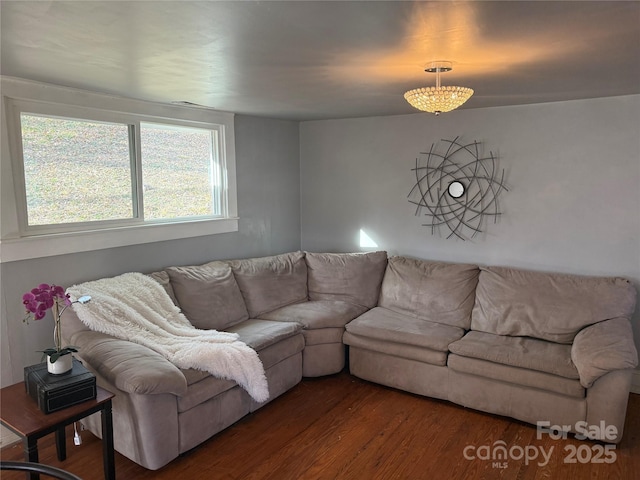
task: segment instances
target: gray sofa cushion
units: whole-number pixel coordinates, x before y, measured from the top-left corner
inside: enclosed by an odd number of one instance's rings
[[[299,324],[264,321],[250,319],[235,325],[228,330],[239,334],[239,339],[254,348],[258,353],[265,369],[266,370],[303,350],[304,342],[300,334],[301,328]],[[222,393],[236,386],[236,382],[213,377],[206,372],[202,372],[195,370],[182,370],[188,384],[188,391],[178,399],[178,412],[185,412],[198,405],[209,400]]]
[[[479,269],[476,265],[454,264],[424,261],[397,256],[389,258],[381,289],[378,306],[426,320],[469,329],[471,322],[471,314],[475,300],[475,291],[478,280]]]
[[[179,306],[175,293],[171,284],[170,279],[168,272],[164,271],[156,271],[147,275],[149,276],[161,284],[176,306]]]
[[[303,351],[305,343],[302,333],[302,326],[296,323],[275,322],[263,320],[250,319],[232,327],[227,331],[237,333],[240,340],[256,350],[269,378],[268,369],[282,363],[287,359]],[[270,382],[270,393],[272,399],[275,392]]]
[[[305,341],[305,348],[312,345],[321,345],[328,344],[343,343],[344,327],[327,327],[329,328],[309,329],[303,330],[303,333]]]
[[[341,300],[368,308],[372,308],[377,305],[380,289],[387,262],[387,254],[383,251],[378,252],[337,254],[333,253],[316,253],[306,252],[306,260],[308,269],[309,300]]]
[[[185,377],[188,385],[189,386],[198,382],[207,377],[211,376],[209,372],[192,369],[181,369],[181,371]],[[237,383],[231,380],[226,380],[233,386],[237,385]],[[223,389],[223,391],[227,389]]]
[[[262,320],[251,319],[235,325],[226,330],[229,332],[238,333],[240,341],[244,342],[259,353],[263,349],[275,344],[283,340],[296,335],[300,333],[302,329],[301,325],[295,323],[277,322]]]
[[[629,281],[621,278],[605,277],[592,277],[538,272],[500,267],[482,267],[476,292],[476,301],[472,314],[471,329],[500,335],[529,336],[560,343],[571,343],[579,330],[586,326],[608,319],[619,317],[631,317],[635,307],[636,291]]]
[[[571,379],[579,379],[579,374],[571,359],[571,346],[549,342],[532,338],[503,336],[480,332],[470,331],[463,338],[450,344],[448,350],[458,355],[490,361],[495,363],[539,371]]]
[[[226,263],[214,261],[200,266],[170,267],[166,269],[170,278],[176,297],[183,312],[193,325],[197,328],[223,330],[249,318],[242,296],[230,267]]]
[[[424,347],[441,352],[447,352],[449,344],[461,338],[464,333],[463,329],[442,324],[431,322],[408,316],[381,307],[377,307],[370,310],[346,325],[346,329],[349,333],[360,336],[402,344]]]
[[[305,329],[320,329],[334,327],[344,327],[345,324],[357,317],[366,311],[365,307],[341,301],[323,300],[311,301],[286,306],[265,314],[260,315],[260,319],[289,322],[296,322],[302,324]]]
[[[191,374],[189,370],[183,370],[183,372],[188,379],[197,379],[200,372],[206,375],[198,381],[193,381],[190,383],[186,393],[177,398],[178,413],[185,412],[200,404],[209,400],[237,386],[237,383],[233,381],[214,377],[205,372],[193,371],[197,374]]]
[[[585,390],[578,380],[563,377],[534,370],[526,369],[469,357],[465,357],[450,353],[447,360],[447,367],[459,372],[501,381],[506,383],[526,386],[579,398],[585,398]]]
[[[359,336],[346,331],[343,338],[344,343],[352,347],[393,356],[399,358],[412,360],[433,365],[444,366],[447,360],[447,352],[433,350],[429,348],[391,342],[368,337]]]
[[[578,370],[582,385],[586,388],[591,387],[595,381],[603,375],[614,370],[635,368],[638,364],[638,356],[633,340],[633,333],[630,322],[625,318],[615,318],[586,327],[576,335],[571,351],[571,357]]]
[[[308,300],[307,283],[307,268],[303,252],[293,252],[280,255],[252,259],[234,260],[229,262],[241,291],[251,318],[256,318],[265,313],[287,305]]]

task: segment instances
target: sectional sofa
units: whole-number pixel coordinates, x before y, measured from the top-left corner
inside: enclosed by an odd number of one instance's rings
[[[636,290],[627,279],[545,273],[508,268],[434,262],[397,256],[388,258],[386,252],[347,254],[293,252],[269,257],[213,262],[196,266],[178,266],[151,273],[196,328],[238,332],[240,339],[256,350],[264,366],[270,395],[266,403],[257,403],[233,381],[215,378],[204,372],[176,367],[161,355],[141,345],[89,330],[69,308],[62,319],[65,341],[80,348],[79,357],[96,375],[99,384],[117,394],[114,400],[115,449],[148,469],[157,469],[295,386],[302,378],[334,374],[344,369],[347,345],[350,373],[366,380],[532,423],[542,422],[608,442],[621,441],[632,373],[638,362],[630,321],[635,308]],[[100,437],[99,419],[89,418],[88,427]]]

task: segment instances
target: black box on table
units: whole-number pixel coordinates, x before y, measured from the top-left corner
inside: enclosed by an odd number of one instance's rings
[[[82,402],[96,398],[96,377],[84,367],[81,362],[74,358],[72,365],[72,370],[65,374],[55,375],[48,373],[46,362],[24,368],[24,379],[27,392],[37,403],[40,410],[46,414],[51,413]]]

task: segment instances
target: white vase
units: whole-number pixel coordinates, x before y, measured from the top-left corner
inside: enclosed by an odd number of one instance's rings
[[[47,369],[50,374],[58,375],[63,374],[69,372],[72,368],[72,364],[73,356],[69,353],[58,358],[54,364],[50,360],[50,356],[47,356]]]

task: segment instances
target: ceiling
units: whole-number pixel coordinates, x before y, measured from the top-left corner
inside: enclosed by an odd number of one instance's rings
[[[435,76],[423,70],[433,60],[453,61],[453,71],[442,75],[442,84],[472,87],[476,94],[461,108],[471,108],[538,103],[640,93],[640,1],[503,1],[443,2],[357,1],[158,1],[146,2],[100,1],[0,1],[1,28],[1,74],[158,102],[190,102],[219,110],[277,118],[303,120],[402,114],[417,112],[402,99],[406,89],[435,85]]]

